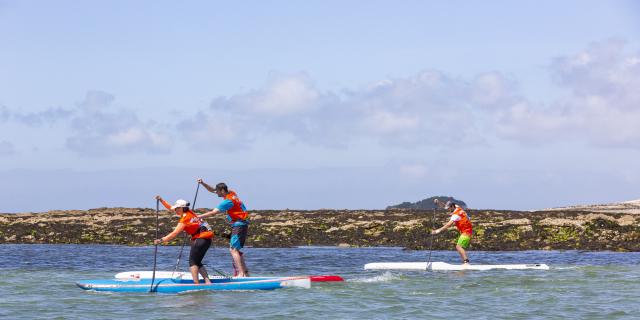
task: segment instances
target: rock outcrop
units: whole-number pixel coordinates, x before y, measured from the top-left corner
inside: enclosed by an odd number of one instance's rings
[[[247,245],[255,247],[284,247],[310,245],[348,246],[398,246],[413,249],[428,249],[431,242],[430,230],[446,223],[449,215],[443,211],[421,210],[396,209],[392,210],[324,210],[308,211],[286,210],[267,210],[251,211],[251,222]],[[640,215],[623,213],[607,213],[570,210],[529,212],[482,210],[471,210],[470,215],[474,225],[474,234],[471,250],[519,250],[560,249],[640,251]],[[101,208],[84,211],[53,211],[42,213],[0,214],[0,243],[104,244],[149,245],[155,237],[155,211],[151,209],[133,208]],[[224,237],[230,230],[220,214],[207,219],[217,235],[215,245],[226,246],[228,241]],[[455,228],[433,237],[433,248],[452,250],[458,233]],[[159,218],[159,233],[164,236],[176,226],[177,217],[167,211],[161,211]],[[183,237],[174,240],[173,244],[181,245]]]
[[[640,214],[640,198],[639,200],[635,200],[616,203],[603,204],[587,205],[572,206],[568,207],[554,208],[546,209],[546,211],[586,211],[593,212],[616,213]]]

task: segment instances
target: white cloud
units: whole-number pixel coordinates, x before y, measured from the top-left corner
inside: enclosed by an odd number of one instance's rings
[[[189,141],[193,148],[200,151],[215,150],[217,146],[228,146],[239,145],[247,143],[248,131],[252,130],[250,127],[250,123],[240,117],[228,112],[214,110],[208,113],[200,112],[193,117],[180,122],[176,127],[182,136],[184,141]]]
[[[418,127],[419,122],[416,117],[405,115],[401,115],[382,110],[374,111],[363,119],[364,124],[373,131],[384,134],[407,130],[412,130]]]
[[[10,114],[9,109],[5,106],[0,106],[0,123],[5,122],[10,118]]]
[[[53,108],[49,108],[44,111],[28,113],[14,113],[13,117],[15,120],[27,125],[35,127],[39,127],[46,124],[50,125],[58,121],[63,120],[69,119],[72,115],[73,111],[58,107]]]
[[[118,131],[112,134],[105,137],[105,144],[112,147],[117,148],[126,148],[130,146],[136,146],[143,145],[149,143],[155,146],[160,146],[168,141],[161,135],[151,132],[145,130],[140,128],[130,128],[124,130]]]
[[[472,103],[485,107],[499,108],[512,103],[518,100],[517,93],[518,93],[516,84],[514,80],[506,78],[502,73],[495,72],[479,74],[473,81],[471,93],[472,95]]]
[[[39,127],[46,124],[49,125],[53,124],[61,120],[69,119],[72,113],[72,110],[68,110],[60,107],[55,107],[49,108],[43,111],[26,113],[14,110],[11,109],[5,106],[0,106],[0,123],[12,121],[33,127]]]
[[[468,82],[450,77],[437,71],[425,71],[408,78],[386,79],[358,89],[335,92],[320,93],[306,77],[298,75],[280,76],[273,80],[263,89],[224,98],[217,98],[211,103],[211,108],[182,123],[184,137],[199,143],[223,144],[231,140],[247,143],[268,138],[272,135],[289,135],[294,141],[319,146],[344,147],[356,140],[373,140],[383,144],[406,148],[418,145],[438,145],[444,143],[460,145],[474,143],[480,140],[473,108],[472,87]],[[500,99],[503,94],[494,92],[492,99]]]
[[[175,126],[179,138],[190,143],[195,149],[209,151],[221,146],[241,145],[246,149],[254,143],[267,143],[275,137],[286,137],[291,142],[323,147],[344,148],[350,144],[367,141],[398,148],[414,148],[418,146],[466,146],[482,143],[494,136],[527,144],[544,144],[556,141],[583,141],[593,145],[611,147],[640,147],[640,81],[640,55],[626,52],[624,43],[616,40],[593,44],[581,53],[554,59],[550,69],[558,84],[567,89],[568,95],[561,100],[542,105],[533,104],[522,96],[517,81],[498,72],[487,72],[468,79],[452,76],[433,70],[426,70],[409,77],[382,79],[359,88],[328,92],[320,92],[309,77],[303,74],[279,75],[269,79],[264,87],[227,97],[219,97],[213,100],[210,107],[184,119]],[[171,136],[150,123],[146,123],[127,110],[113,110],[114,97],[106,92],[90,92],[73,114],[74,135],[68,139],[68,146],[75,151],[94,154],[124,151],[153,152],[167,152],[172,140]]]
[[[569,89],[570,94],[562,100],[554,102],[548,107],[534,107],[522,101],[498,113],[497,133],[503,137],[528,143],[534,141],[541,142],[548,138],[558,141],[583,141],[596,146],[607,147],[640,148],[640,85],[640,64],[635,61],[640,61],[640,54],[626,52],[624,42],[612,40],[593,44],[581,53],[555,59],[552,65],[553,76],[561,85]]]
[[[115,109],[111,111],[111,104],[115,100],[114,96],[104,92],[91,91],[79,105],[73,118],[71,124],[73,134],[67,138],[67,147],[75,152],[86,155],[97,156],[114,155],[120,153],[168,153],[172,145],[171,137],[157,128],[153,122],[143,122],[130,110]]]
[[[505,138],[512,139],[525,143],[537,145],[557,141],[563,137],[559,136],[558,132],[565,130],[570,123],[570,118],[559,116],[550,116],[555,110],[542,110],[533,108],[525,101],[521,101],[508,108],[507,110],[502,110],[496,114],[497,121],[494,127],[495,132],[500,136]]]
[[[8,107],[0,106],[0,122],[11,122],[32,127],[40,127],[47,125],[61,124],[69,128],[70,132],[66,139],[66,147],[79,154],[97,156],[108,156],[123,152],[130,153],[168,153],[172,145],[172,138],[160,128],[155,122],[140,120],[131,109],[114,108],[113,104],[115,97],[108,93],[100,91],[89,91],[81,102],[72,108],[51,107],[43,111],[25,113],[9,109]],[[5,153],[12,152],[13,146],[5,143],[3,147]]]
[[[413,179],[421,179],[426,177],[429,173],[429,169],[425,165],[419,164],[403,164],[405,165],[400,165],[398,169],[401,175]]]
[[[313,108],[317,100],[320,95],[310,83],[307,77],[294,77],[278,79],[270,83],[268,87],[265,91],[254,96],[252,100],[252,110],[257,112],[264,113],[271,115],[284,115],[303,112]]]
[[[67,147],[80,154],[107,155],[122,152],[153,153],[169,152],[174,140],[186,141],[198,150],[214,150],[221,146],[243,146],[244,150],[254,144],[267,144],[276,137],[283,141],[315,147],[348,148],[350,144],[375,143],[388,147],[411,149],[421,146],[470,146],[497,138],[519,141],[524,144],[543,144],[555,141],[577,141],[599,146],[640,148],[640,78],[640,54],[625,52],[625,43],[613,40],[592,45],[582,52],[552,60],[550,70],[559,85],[567,89],[568,95],[561,100],[542,105],[533,104],[522,96],[516,80],[497,72],[487,72],[465,79],[434,70],[426,70],[409,77],[381,79],[358,88],[321,92],[305,74],[279,75],[268,80],[264,87],[227,97],[219,97],[213,100],[209,108],[181,119],[171,134],[154,122],[138,118],[131,108],[116,108],[114,95],[99,91],[90,91],[76,107],[71,109],[53,108],[40,112],[21,114],[0,106],[0,121],[14,121],[35,126],[69,120],[72,134],[67,138]]]
[[[87,91],[87,93],[83,101],[78,104],[78,108],[90,112],[95,112],[103,110],[108,108],[112,104],[115,99],[115,96],[109,93],[101,91],[93,90]]]
[[[256,114],[260,117],[280,117],[307,112],[314,108],[317,101],[320,97],[320,93],[317,91],[308,77],[304,75],[296,75],[288,76],[278,75],[269,80],[265,88],[258,90],[254,90],[247,93],[235,95],[229,98],[219,98],[214,100],[211,105],[212,110],[229,111],[236,113]]]
[[[0,141],[0,156],[6,156],[11,155],[15,153],[15,148],[13,144],[11,142],[7,141]]]

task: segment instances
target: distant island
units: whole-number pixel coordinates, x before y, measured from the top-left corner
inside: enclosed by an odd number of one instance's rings
[[[451,201],[464,208],[467,208],[467,204],[463,201],[450,196],[434,196],[426,199],[421,200],[414,203],[408,202],[404,202],[400,204],[396,205],[389,206],[386,208],[387,210],[394,209],[406,209],[427,210],[438,209],[433,201],[437,199],[440,202],[444,204],[448,201]]]

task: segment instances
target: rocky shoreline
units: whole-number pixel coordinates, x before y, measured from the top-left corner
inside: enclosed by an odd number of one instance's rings
[[[286,247],[310,245],[321,246],[367,247],[372,246],[396,246],[411,249],[428,249],[430,245],[430,230],[445,224],[449,216],[443,211],[434,212],[429,210],[394,209],[390,210],[261,210],[251,211],[251,223],[246,246],[257,247]],[[640,215],[636,214],[566,210],[528,212],[488,210],[469,210],[474,226],[474,236],[470,250],[593,250],[640,251]],[[155,236],[155,210],[139,208],[100,208],[88,210],[51,211],[43,213],[0,214],[0,243],[55,244],[99,244],[150,245]],[[228,240],[223,237],[230,231],[222,215],[206,219],[217,234],[215,246],[226,246]],[[451,229],[433,238],[433,249],[452,250],[458,232]],[[161,211],[159,217],[160,236],[169,233],[177,222],[177,217],[168,211]],[[177,238],[172,244],[181,245],[184,238]]]

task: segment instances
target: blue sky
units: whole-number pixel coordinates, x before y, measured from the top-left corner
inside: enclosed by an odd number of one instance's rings
[[[473,3],[462,1],[258,1],[231,3],[209,1],[182,3],[171,1],[0,1],[0,213],[121,206],[152,207],[155,193],[170,199],[193,197],[198,176],[210,182],[226,181],[254,209],[381,208],[404,201],[416,201],[434,195],[454,195],[475,208],[528,209],[640,199],[640,90],[640,5],[632,1],[486,1]],[[212,208],[218,201],[208,194],[198,204]]]

